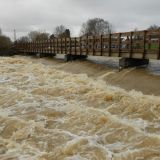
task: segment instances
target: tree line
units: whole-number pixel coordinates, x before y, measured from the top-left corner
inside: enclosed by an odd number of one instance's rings
[[[99,18],[88,19],[85,23],[82,24],[80,31],[80,36],[86,36],[99,35],[111,33],[113,32],[113,26],[107,21],[103,19]],[[54,37],[60,38],[64,38],[71,37],[71,31],[67,27],[63,25],[58,25],[60,26],[55,27],[53,34],[50,35],[49,33],[36,31],[32,31],[28,33],[28,35],[21,37],[18,40],[18,42],[30,42],[38,40],[46,40],[56,38]]]

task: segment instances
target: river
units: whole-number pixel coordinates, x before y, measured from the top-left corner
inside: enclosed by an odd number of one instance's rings
[[[58,63],[54,65],[47,65],[43,63],[34,61],[29,58],[15,57],[1,57],[0,60],[0,159],[3,160],[160,160],[160,100],[159,96],[149,95],[145,95],[141,92],[133,90],[127,91],[116,86],[106,83],[105,76],[111,74],[115,75],[115,71],[100,75],[96,77],[84,73],[70,73],[60,68],[67,68],[66,63]],[[71,67],[74,68],[74,62]]]

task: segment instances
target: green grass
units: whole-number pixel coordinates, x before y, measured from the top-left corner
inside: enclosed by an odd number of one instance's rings
[[[159,47],[158,43],[151,43],[150,47],[150,49],[148,44],[146,44],[145,48],[148,49],[155,50],[159,49]]]
[[[159,48],[159,44],[157,43],[151,43],[149,48],[149,46],[148,42],[146,45],[145,43],[145,49],[148,50],[158,50]],[[135,49],[143,49],[144,48],[143,45],[138,44],[134,44],[133,47]]]

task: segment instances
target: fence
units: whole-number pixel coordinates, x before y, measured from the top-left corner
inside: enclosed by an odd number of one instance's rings
[[[40,53],[53,55],[58,54],[84,55],[100,56],[117,57],[137,58],[144,59],[160,59],[160,31],[136,31],[138,32],[133,32],[117,33],[105,35],[97,36],[87,36],[83,37],[67,38],[57,38],[32,42],[24,43],[18,43],[16,44],[16,48],[19,52],[28,53]]]

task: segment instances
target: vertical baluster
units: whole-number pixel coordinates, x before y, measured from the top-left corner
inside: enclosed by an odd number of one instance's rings
[[[101,35],[100,42],[100,46],[101,52],[100,50],[101,53],[101,57],[103,54],[103,35]]]
[[[132,58],[133,54],[133,41],[132,36],[133,38],[133,32],[131,32],[130,35],[130,58]]]
[[[112,42],[111,38],[111,34],[109,34],[109,43],[108,41],[109,45],[108,47],[109,57],[111,56],[111,40]]]

